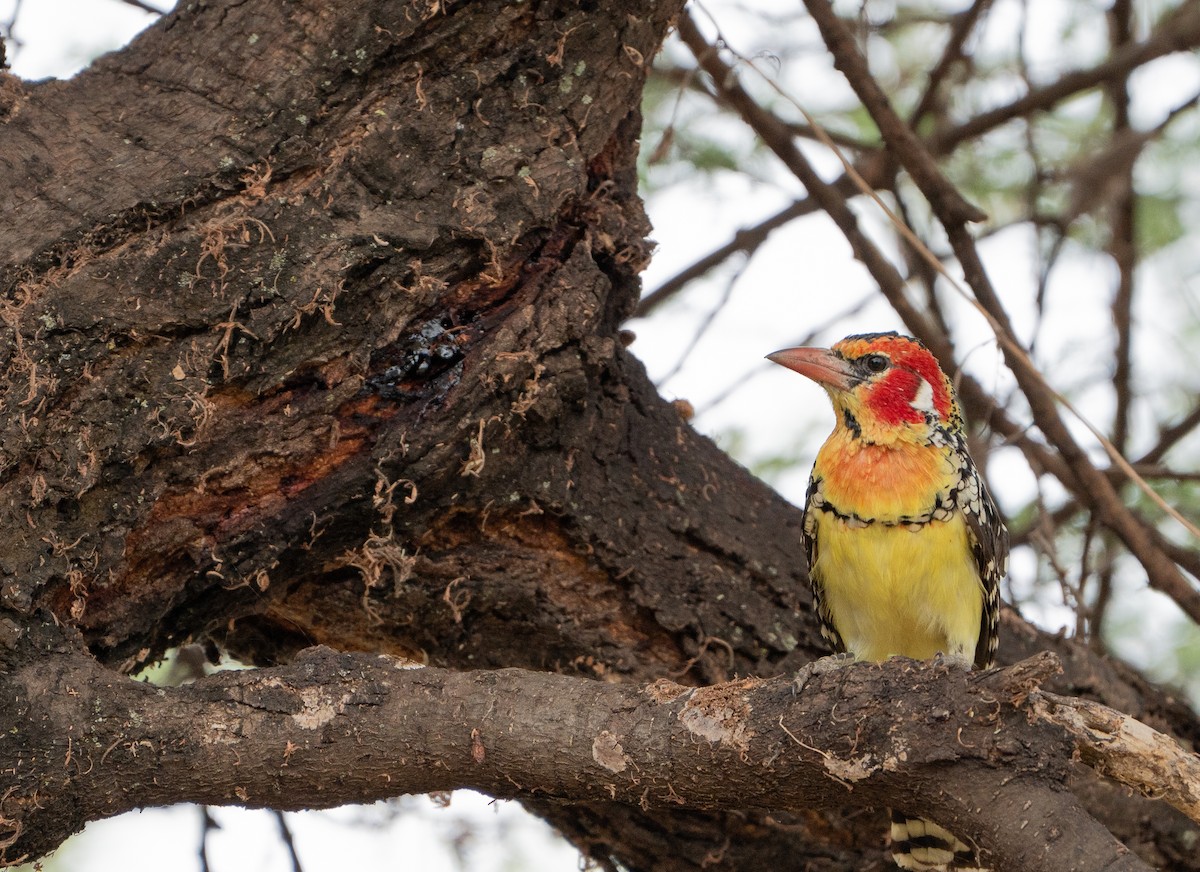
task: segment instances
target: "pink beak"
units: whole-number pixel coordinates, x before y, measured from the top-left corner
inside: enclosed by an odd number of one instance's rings
[[[849,389],[860,380],[848,363],[829,349],[816,347],[797,347],[781,350],[767,355],[767,359],[801,374],[826,387],[843,391]]]

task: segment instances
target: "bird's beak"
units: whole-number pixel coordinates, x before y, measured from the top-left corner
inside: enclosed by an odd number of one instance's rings
[[[848,390],[860,380],[848,363],[829,349],[814,347],[797,347],[781,350],[767,355],[767,359],[801,374],[826,387],[841,391]]]

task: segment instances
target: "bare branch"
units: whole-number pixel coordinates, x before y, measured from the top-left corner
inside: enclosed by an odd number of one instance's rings
[[[935,135],[929,147],[936,153],[946,153],[962,143],[971,140],[1014,119],[1049,109],[1078,93],[1101,85],[1115,76],[1122,76],[1154,59],[1178,52],[1193,50],[1200,45],[1200,4],[1185,2],[1165,16],[1146,40],[1128,45],[1112,54],[1104,61],[1090,68],[1065,74],[1050,84],[1000,107],[979,114],[960,125]]]
[[[815,212],[820,208],[815,202],[806,198],[795,202],[779,212],[756,225],[738,231],[730,241],[682,270],[642,298],[634,314],[638,317],[645,317],[671,298],[692,281],[705,274],[737,253],[751,254],[764,244],[772,232],[795,218]]]
[[[124,3],[146,12],[160,16],[164,14],[163,10],[155,7],[141,0],[120,0]]]
[[[938,94],[940,87],[957,64],[968,59],[963,51],[966,41],[983,15],[992,6],[992,0],[974,0],[970,7],[953,17],[950,36],[938,62],[930,72],[926,86],[909,119],[913,128],[934,109],[938,102]]]
[[[1081,759],[1094,769],[1140,791],[1144,795],[1165,801],[1200,823],[1200,760],[1195,753],[1184,750],[1177,742],[1137,720],[1093,701],[1068,697],[1039,690],[1030,696],[1030,708],[1037,716],[1067,729],[1076,739]]]
[[[1114,191],[1110,205],[1111,227],[1107,248],[1118,270],[1118,281],[1112,304],[1112,315],[1117,337],[1115,352],[1114,384],[1116,404],[1110,439],[1118,452],[1125,453],[1128,439],[1129,419],[1132,400],[1132,343],[1133,335],[1134,271],[1138,262],[1135,233],[1135,205],[1133,168],[1141,147],[1128,149],[1132,154],[1116,171],[1110,173],[1105,185],[1093,186],[1102,190]],[[1110,79],[1106,84],[1109,98],[1115,111],[1111,141],[1115,147],[1133,134],[1130,118],[1130,102],[1128,84],[1124,75]],[[1133,12],[1130,0],[1117,0],[1108,13],[1113,50],[1118,51],[1133,42]]]
[[[291,829],[286,819],[284,811],[274,810],[274,815],[280,831],[280,836],[287,850],[293,872],[304,872],[299,856]]]
[[[1157,444],[1134,463],[1156,463],[1177,443],[1200,426],[1200,405],[1197,405],[1186,415],[1174,424],[1167,427],[1160,432]]]
[[[889,99],[871,75],[865,59],[857,49],[853,37],[827,0],[805,0],[805,4],[820,30],[837,68],[841,70],[872,117],[889,147],[889,151],[908,171],[938,214],[953,222],[979,222],[987,216],[973,205],[968,203],[944,175],[925,146],[892,108]]]
[[[80,655],[60,654],[52,668],[26,667],[3,679],[5,696],[26,710],[25,761],[0,808],[10,834],[7,857],[42,854],[84,822],[145,805],[181,800],[285,809],[322,807],[467,785],[498,797],[543,797],[561,801],[614,800],[646,808],[763,809],[850,807],[896,803],[976,834],[999,868],[1050,872],[1104,868],[1146,870],[1059,786],[1068,773],[1070,741],[1045,723],[1031,723],[1021,704],[1058,663],[1048,653],[1006,670],[974,673],[906,660],[805,671],[801,692],[787,679],[749,679],[694,689],[663,680],[640,688],[519,670],[460,673],[432,668],[408,668],[391,657],[311,649],[288,667],[221,673],[173,690],[156,688],[117,676]],[[997,809],[1005,809],[1022,827],[1000,826]],[[67,778],[48,777],[50,762],[66,768]]]
[[[208,853],[208,838],[210,833],[219,829],[219,825],[214,818],[208,805],[201,805],[197,807],[200,815],[200,830],[198,852],[198,861],[202,872],[212,872],[212,866]]]

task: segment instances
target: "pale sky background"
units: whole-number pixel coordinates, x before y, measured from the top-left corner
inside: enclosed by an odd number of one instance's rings
[[[790,451],[799,458],[796,469],[771,482],[787,497],[800,505],[812,458],[833,420],[819,387],[762,360],[863,299],[871,300],[861,312],[819,337],[827,345],[846,333],[901,328],[837,230],[820,216],[778,230],[749,263],[734,262],[651,319],[630,324],[639,337],[633,348],[667,396],[687,398],[699,410],[695,426],[727,443],[736,430],[741,458],[748,463]],[[289,815],[305,870],[417,868],[431,872],[576,871],[579,855],[515,805],[460,791],[447,811],[420,797],[396,805]],[[769,158],[757,160],[760,181],[725,176],[683,179],[666,186],[666,170],[655,170],[661,189],[647,201],[659,250],[644,277],[647,290],[801,194],[800,187]],[[1111,416],[1110,395],[1101,389],[1111,369],[1109,298],[1114,276],[1106,260],[1069,252],[1056,274],[1039,346],[1052,382],[1100,424]],[[22,0],[15,36],[24,44],[8,48],[13,72],[27,79],[69,77],[99,53],[121,46],[155,18],[117,0]],[[144,812],[93,825],[59,852],[61,868],[86,872],[129,872],[198,869],[199,812],[190,807]],[[1136,315],[1139,326],[1137,360],[1143,366],[1150,355],[1181,372],[1200,373],[1200,351],[1186,347],[1145,347],[1157,323],[1172,337],[1181,318],[1200,321],[1200,247],[1193,236],[1146,262]],[[213,872],[290,870],[274,821],[264,812],[217,809],[222,830],[209,838]],[[1034,320],[1035,240],[1026,228],[999,232],[980,246],[990,272],[1020,330],[1029,331]],[[1156,62],[1134,78],[1135,124],[1152,127],[1166,110],[1200,90],[1200,59],[1176,55]],[[1105,44],[1104,16],[1097,13],[1095,29],[1078,28],[1065,43],[1052,19],[1031,30],[1027,42],[1035,71],[1048,77]],[[848,90],[822,53],[791,59],[777,74],[811,113],[839,104]],[[954,306],[967,368],[989,388],[1004,396],[1013,384],[980,317],[963,304]],[[769,39],[741,9],[771,7],[771,0],[712,0],[706,4],[728,40],[747,56],[771,48]],[[997,451],[990,470],[997,498],[1009,512],[1026,502],[1038,486],[1014,449]],[[1124,585],[1113,608],[1162,628],[1184,619],[1164,597],[1145,589],[1144,581]],[[1021,5],[1015,0],[997,0],[980,54],[1004,50],[1018,35]],[[1073,613],[1044,591],[1022,613],[1050,629],[1074,625]],[[1005,598],[1030,596],[1036,565],[1030,552],[1015,553]],[[747,132],[710,112],[691,121],[739,150],[748,151]],[[663,382],[725,293],[736,268],[743,268],[730,296],[677,375]],[[1135,663],[1149,663],[1144,638],[1121,652]],[[458,857],[451,846],[464,827],[476,830]],[[1058,15],[1058,4],[1029,4],[1030,15]],[[866,208],[859,211],[868,226],[882,228],[882,217]],[[1134,436],[1149,439],[1151,418],[1143,413]],[[12,19],[14,0],[0,0],[0,22]],[[1200,167],[1182,180],[1193,192],[1200,191]],[[820,167],[836,172],[832,158],[809,152]],[[1200,214],[1184,217],[1190,227],[1200,226]],[[1024,408],[1017,402],[1010,411],[1021,420]],[[712,407],[712,399],[728,392],[729,398]],[[1079,426],[1080,441],[1095,445]],[[816,45],[816,31],[801,36]],[[878,70],[888,58],[871,58]],[[997,93],[997,102],[1016,95]]]

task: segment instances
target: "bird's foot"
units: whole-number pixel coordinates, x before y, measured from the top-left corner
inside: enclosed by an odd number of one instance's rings
[[[971,670],[973,665],[969,656],[965,652],[959,651],[947,654],[943,652],[937,652],[933,659],[933,663],[943,665],[955,669]]]
[[[805,686],[812,677],[835,671],[854,662],[854,655],[844,652],[823,657],[802,666],[796,673],[792,683],[793,695],[799,695]]]

